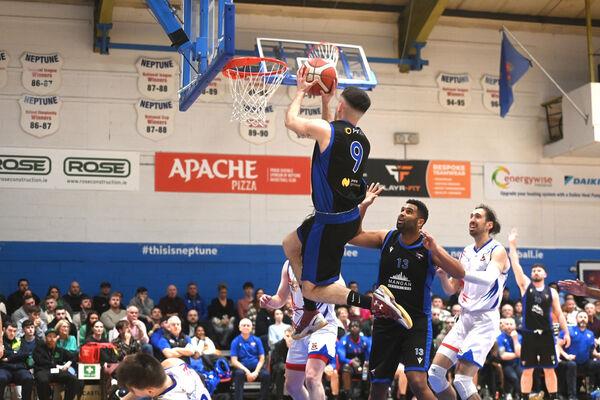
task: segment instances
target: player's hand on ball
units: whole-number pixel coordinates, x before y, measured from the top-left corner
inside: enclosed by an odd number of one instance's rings
[[[268,306],[270,302],[272,297],[270,295],[264,294],[260,297],[259,302],[259,304],[261,308],[268,308]]]
[[[338,82],[337,77],[333,80],[333,84],[329,93],[327,93],[321,89],[320,94],[322,98],[322,103],[325,104],[329,104],[335,95]]]
[[[297,76],[297,88],[298,92],[308,93],[311,87],[315,85],[317,83],[316,79],[309,83],[306,80],[307,70],[308,72],[307,67],[303,65],[298,71]]]

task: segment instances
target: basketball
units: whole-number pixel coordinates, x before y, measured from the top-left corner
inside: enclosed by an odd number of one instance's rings
[[[314,59],[309,59],[306,65],[307,70],[306,77],[306,82],[310,83],[315,80],[318,82],[309,89],[309,94],[319,96],[321,91],[328,93],[333,89],[337,76],[337,72],[335,66],[331,63],[321,58],[312,58]]]

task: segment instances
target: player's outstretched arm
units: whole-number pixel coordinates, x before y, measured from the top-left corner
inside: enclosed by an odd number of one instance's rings
[[[440,281],[442,288],[447,296],[453,295],[460,290],[460,280],[451,278],[448,275],[443,269],[437,267],[436,274]]]
[[[361,225],[357,235],[349,241],[350,244],[362,247],[379,248],[383,245],[387,231],[383,230],[377,231],[364,231],[362,228],[362,222],[366,213],[367,209],[371,206],[382,191],[383,187],[379,186],[379,183],[372,183],[367,190],[365,198],[358,206],[361,220]]]
[[[328,121],[321,119],[308,119],[300,117],[299,113],[302,101],[311,86],[315,84],[316,80],[309,84],[305,81],[306,68],[302,67],[298,72],[297,83],[297,90],[296,95],[289,107],[286,113],[285,120],[285,126],[299,135],[312,138],[318,141],[321,148],[328,143],[331,136],[331,127]]]
[[[420,230],[423,237],[423,246],[431,252],[432,259],[435,265],[442,269],[447,273],[454,278],[461,279],[465,276],[464,268],[460,262],[460,261],[451,256],[443,247],[438,244],[433,236],[426,231]]]
[[[335,114],[333,108],[331,108],[331,101],[335,95],[336,91],[337,83],[337,77],[333,81],[332,89],[329,93],[325,93],[322,89],[321,91],[322,103],[322,119],[328,122],[332,122],[335,118]]]
[[[524,294],[526,289],[529,284],[529,278],[525,274],[519,260],[517,249],[517,244],[518,232],[516,228],[513,228],[509,234],[508,238],[509,244],[509,257],[513,271],[515,275],[516,282],[520,289],[521,295]]]
[[[583,281],[578,279],[576,280],[562,280],[557,283],[561,289],[566,291],[577,296],[582,296],[595,298],[600,300],[600,289],[587,286]]]
[[[563,338],[564,348],[568,348],[570,345],[570,335],[565,317],[560,306],[559,295],[555,289],[551,288],[552,304],[552,311],[554,315],[557,319],[559,323],[560,327],[564,334]]]
[[[261,308],[268,308],[275,309],[280,308],[285,305],[290,294],[288,282],[288,265],[289,261],[287,261],[283,264],[280,276],[280,282],[276,294],[272,296],[265,294],[259,299],[259,303]]]

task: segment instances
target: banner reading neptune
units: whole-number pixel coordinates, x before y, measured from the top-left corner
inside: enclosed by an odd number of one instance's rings
[[[486,198],[493,199],[529,199],[538,200],[542,199],[555,200],[561,200],[600,201],[600,167],[596,166],[524,164],[495,163],[486,163],[484,167],[484,190]]]

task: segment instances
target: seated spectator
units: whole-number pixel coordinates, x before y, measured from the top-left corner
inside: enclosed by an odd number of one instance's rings
[[[25,307],[30,306],[35,306],[36,304],[35,300],[31,294],[28,294],[23,297],[23,303],[12,315],[12,322],[17,325],[19,321],[23,319],[26,319],[27,315],[26,310],[25,312]]]
[[[234,396],[234,400],[243,400],[243,392],[244,382],[249,382],[260,381],[261,385],[259,398],[263,400],[267,400],[270,384],[270,375],[265,366],[265,353],[262,342],[259,338],[251,334],[252,328],[252,324],[249,319],[245,318],[240,321],[239,325],[240,335],[234,338],[231,344],[231,364],[235,369],[233,372],[233,380],[235,385]]]
[[[84,344],[91,343],[109,343],[107,336],[104,324],[99,320],[98,320],[92,324],[91,334],[86,336]]]
[[[91,311],[88,315],[86,320],[79,330],[78,339],[79,346],[85,343],[87,337],[92,334],[92,328],[94,323],[99,320],[99,315],[96,311]]]
[[[17,337],[20,338],[24,336],[23,323],[26,321],[32,321],[35,331],[35,336],[39,339],[44,339],[44,335],[48,328],[47,326],[41,318],[41,310],[38,306],[34,305],[35,306],[27,306],[26,313],[26,317],[18,321],[17,327]]]
[[[215,333],[216,343],[222,349],[229,348],[228,344],[235,326],[237,316],[233,301],[227,297],[228,293],[227,286],[222,283],[218,285],[218,298],[213,299],[208,309],[209,318],[211,319],[212,326]]]
[[[115,326],[117,322],[125,318],[127,315],[126,311],[120,308],[121,302],[121,297],[118,293],[114,292],[110,295],[109,304],[109,309],[100,315],[100,319],[108,331],[112,330]]]
[[[194,336],[194,333],[197,326],[199,326],[199,319],[197,310],[193,309],[188,310],[186,316],[186,320],[182,324],[182,328],[185,334],[191,337]]]
[[[198,315],[199,320],[205,321],[208,317],[207,306],[203,298],[199,294],[197,284],[193,282],[188,284],[186,293],[184,298],[185,306],[185,311],[196,310]]]
[[[66,303],[68,303],[70,307],[73,312],[72,314],[81,311],[81,299],[85,294],[81,292],[80,284],[76,281],[71,282],[68,292],[62,296]]]
[[[130,332],[134,339],[140,343],[142,353],[143,352],[152,355],[153,351],[152,345],[149,344],[149,337],[147,333],[145,324],[140,320],[138,318],[139,312],[136,306],[128,306],[126,311],[127,315],[123,320],[129,321],[129,328]],[[111,336],[109,333],[109,338],[115,338],[118,334],[117,329],[113,329]]]
[[[288,351],[291,345],[292,341],[293,328],[288,325],[284,332],[283,338],[282,338],[271,346],[270,361],[270,370],[273,383],[274,381],[276,398],[281,399],[283,398],[286,369],[286,362]]]
[[[205,335],[205,331],[203,326],[198,325],[195,330],[194,335],[191,339],[190,343],[193,350],[201,356],[205,355],[210,356],[215,355],[219,355],[220,351],[216,349],[214,342],[210,338]]]
[[[567,294],[562,308],[568,325],[575,326],[577,325],[577,319],[578,309],[573,295]]]
[[[505,303],[505,304],[501,306],[501,312],[500,310],[501,318],[514,318],[514,309],[513,305],[509,303]]]
[[[137,287],[135,296],[130,300],[129,304],[137,307],[139,311],[139,317],[142,321],[146,323],[148,329],[152,328],[153,321],[151,315],[151,313],[154,307],[154,301],[148,296],[148,292],[147,288],[143,287]],[[161,320],[159,316],[158,321]]]
[[[110,282],[105,281],[100,283],[100,291],[97,295],[93,297],[92,308],[96,311],[101,315],[110,309],[110,305],[109,304],[112,286],[111,286]]]
[[[360,326],[357,320],[349,323],[349,333],[340,339],[336,348],[336,352],[341,366],[342,374],[342,386],[347,398],[351,391],[351,386],[352,378],[361,377],[363,368],[368,368],[368,363],[371,347],[371,341],[366,337],[360,335]]]
[[[440,320],[444,322],[445,322],[448,317],[450,317],[450,313],[446,308],[444,301],[440,296],[434,295],[433,297],[432,295],[431,307],[440,309]]]
[[[151,326],[148,332],[149,337],[151,337],[156,331],[157,330],[161,328],[161,323],[163,319],[162,311],[158,307],[154,306],[156,307],[152,308],[150,316],[151,316]]]
[[[520,394],[520,382],[522,373],[522,369],[520,363],[520,359],[522,336],[517,333],[514,318],[505,318],[501,320],[501,334],[497,337],[498,351],[504,375],[504,393],[510,395],[517,399]]]
[[[460,315],[462,307],[457,303],[458,304],[453,304],[450,311],[451,315],[449,315],[453,318]]]
[[[349,312],[347,306],[338,306],[336,310],[336,317],[337,317],[336,321],[338,326],[338,338],[345,335],[349,330],[349,322],[350,324],[349,316]]]
[[[35,299],[35,304],[39,304],[40,300],[38,296],[33,293],[29,288],[29,282],[27,278],[22,278],[18,280],[18,289],[14,292],[8,296],[6,303],[7,315],[12,315],[17,309],[23,305],[23,301],[26,293],[28,292]]]
[[[56,325],[54,329],[58,334],[57,347],[67,350],[67,351],[77,353],[79,348],[76,337],[69,334],[70,330],[69,322],[65,320],[60,320]]]
[[[600,382],[600,362],[594,358],[600,358],[600,354],[596,352],[593,332],[587,329],[588,319],[588,314],[584,311],[579,311],[576,316],[577,326],[569,326],[569,332],[571,339],[570,347],[564,348],[563,337],[564,333],[561,331],[559,338],[559,347],[560,355],[562,360],[559,364],[559,372],[563,378],[558,381],[566,383],[566,393],[569,399],[577,399],[577,378],[578,372],[590,378],[591,387],[596,387]],[[570,299],[564,299],[566,303]]]
[[[509,304],[513,305],[513,303],[510,298],[510,289],[507,287],[506,286],[503,290],[503,292],[501,300],[501,307],[505,304]]]
[[[247,309],[245,318],[249,318],[252,323],[255,330],[256,330],[256,321],[258,313],[260,310],[260,299],[264,294],[264,289],[260,288],[255,291],[253,300],[250,303]],[[252,333],[256,335],[254,330]]]
[[[34,346],[28,346],[16,337],[17,327],[15,324],[11,323],[6,326],[4,334],[2,338],[2,346],[0,346],[0,398],[4,398],[5,389],[8,384],[21,385],[21,398],[24,400],[32,400],[32,394],[34,382],[34,378],[29,371],[30,366],[27,363],[31,356]],[[25,326],[26,336],[22,339],[25,341],[28,335],[31,343],[35,344],[35,340],[33,334],[33,323],[29,322]]]
[[[167,292],[166,296],[162,297],[159,302],[158,306],[161,310],[163,316],[168,317],[173,316],[177,316],[181,319],[184,318],[185,312],[185,303],[183,299],[178,295],[178,289],[174,284],[170,284],[167,288]]]
[[[115,329],[118,331],[118,335],[112,342],[116,347],[118,354],[118,360],[121,361],[128,355],[138,353],[141,348],[140,342],[139,342],[131,335],[130,324],[128,320],[122,320],[116,323]]]
[[[431,313],[432,337],[434,338],[438,336],[441,332],[443,330],[444,324],[440,319],[441,312],[442,311],[437,308],[431,308]]]
[[[55,316],[55,312],[58,306],[55,298],[51,296],[47,296],[44,301],[42,306],[41,317],[43,321],[47,324],[53,321]]]
[[[84,383],[78,379],[71,366],[76,359],[76,355],[56,346],[58,338],[56,331],[51,329],[46,332],[45,341],[39,341],[33,352],[35,378],[37,390],[37,394],[40,400],[51,400],[51,392],[50,383],[59,383],[64,386],[65,393],[64,400],[74,400],[76,396],[80,396],[82,392]]]
[[[152,343],[155,351],[154,353],[156,357],[161,361],[168,358],[181,358],[186,364],[190,364],[190,357],[194,356],[195,352],[188,345],[190,342],[190,338],[183,333],[181,327],[181,320],[176,316],[172,316],[168,318],[166,327],[163,331],[161,336],[157,337],[153,337],[154,341]]]
[[[290,325],[283,323],[283,313],[281,309],[277,309],[273,311],[274,319],[274,323],[268,327],[268,338],[269,348],[273,349],[275,344],[283,339],[286,331],[290,328]]]
[[[433,343],[435,349],[439,348],[445,337],[452,328],[454,326],[455,320],[452,318],[448,318],[444,323],[444,327],[443,329],[438,336],[434,338]]]
[[[483,389],[483,398],[489,398],[490,395],[494,400],[503,397],[504,377],[498,349],[498,343],[495,342],[487,355],[483,366],[478,372],[477,385]]]
[[[282,309],[284,314],[284,318],[283,321],[291,326],[292,324],[294,312],[294,308],[293,305],[291,301],[291,297],[290,297]]]
[[[244,296],[237,301],[237,314],[239,318],[247,318],[249,314],[247,314],[251,304],[255,299],[254,291],[254,287],[253,283],[248,281],[243,284],[243,290]]]
[[[55,329],[56,325],[59,321],[64,320],[68,322],[69,324],[70,329],[69,334],[75,336],[77,336],[77,329],[75,325],[71,322],[70,317],[66,309],[61,307],[58,307],[55,311],[55,318],[48,325],[48,329]]]
[[[522,326],[522,310],[523,312],[522,304],[521,300],[518,300],[514,302],[514,318],[517,330],[520,330]]]
[[[600,319],[596,318],[595,307],[594,303],[589,302],[584,306],[584,310],[588,316],[588,323],[587,328],[594,333],[595,338],[600,338]]]
[[[78,330],[81,326],[86,321],[88,313],[92,311],[92,299],[85,294],[81,296],[80,311],[74,313],[72,317],[72,321],[75,325]]]
[[[62,308],[66,309],[69,315],[73,312],[72,311],[69,304],[62,298],[59,287],[54,285],[50,285],[48,289],[46,296],[47,297],[49,296],[55,298],[55,299],[57,303],[57,308]]]

